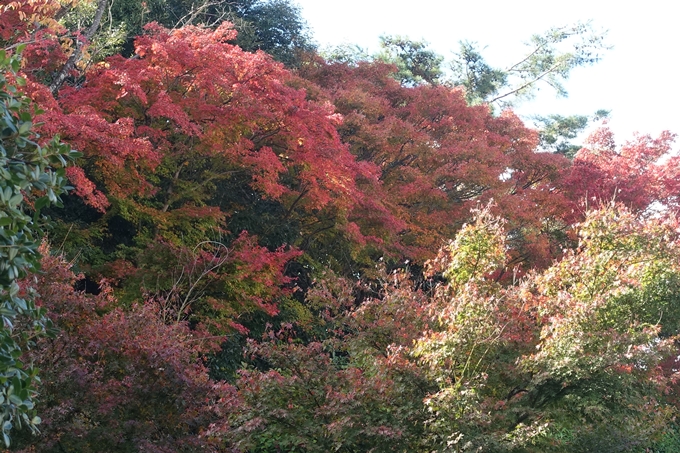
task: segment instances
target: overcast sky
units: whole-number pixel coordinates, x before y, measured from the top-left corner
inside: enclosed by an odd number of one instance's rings
[[[520,106],[518,114],[591,114],[600,109],[612,110],[610,124],[619,142],[630,139],[635,131],[656,135],[664,129],[680,133],[680,117],[675,110],[680,101],[678,48],[680,44],[678,16],[671,2],[656,0],[631,2],[632,6],[613,1],[591,0],[554,1],[544,0],[492,0],[470,1],[418,0],[296,0],[318,43],[322,46],[352,43],[372,51],[378,49],[379,35],[404,35],[417,40],[423,39],[448,60],[457,49],[459,40],[476,41],[484,50],[483,54],[492,66],[503,67],[521,59],[524,51],[523,43],[533,34],[540,33],[552,27],[592,20],[596,29],[608,30],[607,41],[613,47],[601,62],[593,66],[577,69],[565,85],[569,93],[568,99],[557,99],[551,90],[544,88],[536,99]]]

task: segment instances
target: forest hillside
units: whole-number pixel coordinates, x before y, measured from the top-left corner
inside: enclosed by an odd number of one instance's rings
[[[367,55],[352,47],[320,52],[294,3],[284,0],[145,0],[0,0],[0,428],[8,452],[268,452],[680,452],[678,348],[680,329],[680,165],[671,132],[616,143],[602,111],[593,116],[547,116],[529,128],[510,108],[543,82],[560,90],[571,69],[596,63],[606,45],[583,23],[534,36],[535,49],[509,72],[490,67],[473,45],[464,45],[451,71],[425,44],[402,37],[383,37],[381,54]],[[593,120],[600,126],[581,144],[573,140]],[[559,50],[573,39],[574,52]]]

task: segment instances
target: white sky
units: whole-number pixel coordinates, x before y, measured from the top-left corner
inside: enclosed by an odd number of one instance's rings
[[[679,13],[668,0],[653,0],[624,2],[599,0],[573,0],[568,2],[549,0],[472,0],[465,1],[425,0],[296,0],[317,41],[322,47],[344,43],[356,44],[372,52],[378,49],[380,35],[402,35],[429,42],[431,48],[449,60],[461,40],[478,42],[488,63],[499,68],[520,60],[524,53],[523,43],[533,34],[539,34],[553,26],[560,26],[592,20],[595,29],[608,30],[607,43],[615,48],[606,53],[604,59],[596,65],[575,70],[565,85],[570,96],[561,100],[546,86],[535,100],[522,104],[517,111],[521,114],[591,114],[600,109],[612,110],[610,123],[619,143],[631,138],[634,132],[656,135],[664,130],[680,133],[680,118],[675,109],[680,103],[680,60],[677,53],[680,42]]]

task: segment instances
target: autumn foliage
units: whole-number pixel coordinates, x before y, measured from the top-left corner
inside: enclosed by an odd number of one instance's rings
[[[376,63],[361,63],[356,67],[317,61],[303,72],[302,76],[322,87],[309,89],[314,95],[331,101],[345,118],[338,130],[358,160],[379,167],[382,203],[398,223],[382,221],[384,234],[392,232],[391,243],[409,257],[421,260],[432,257],[444,241],[452,236],[469,217],[470,210],[479,201],[497,200],[498,212],[508,219],[522,241],[517,244],[517,260],[548,264],[555,241],[545,223],[559,217],[564,201],[559,195],[549,193],[569,163],[559,155],[534,153],[537,142],[536,134],[525,127],[515,115],[508,111],[497,117],[491,115],[486,106],[468,107],[462,90],[439,86],[422,85],[406,88],[392,78],[393,66]],[[361,211],[359,224],[368,222],[372,213]]]
[[[0,4],[0,44],[17,62],[15,72],[3,70],[9,80],[27,79],[21,91],[40,106],[31,143],[47,146],[56,135],[83,155],[58,173],[72,184],[62,209],[48,207],[39,189],[16,190],[28,214],[50,215],[50,230],[40,251],[41,269],[22,276],[21,290],[33,294],[56,328],[54,337],[30,338],[20,360],[39,367],[41,383],[35,390],[41,435],[12,430],[13,449],[26,452],[100,451],[327,452],[491,451],[496,452],[657,451],[677,444],[677,338],[680,333],[678,227],[679,160],[671,154],[675,135],[639,136],[619,147],[605,123],[573,158],[537,151],[538,135],[509,110],[494,115],[486,105],[468,106],[464,91],[441,84],[400,84],[395,66],[381,62],[330,63],[312,52],[300,56],[295,72],[261,51],[248,52],[235,45],[236,31],[228,21],[214,28],[187,26],[168,29],[151,22],[125,53],[78,62],[58,89],[49,86],[69,59],[88,52],[90,41],[62,15],[100,3],[29,0]]]
[[[38,451],[123,451],[131,449],[157,452],[211,450],[210,441],[200,436],[219,418],[218,400],[229,397],[229,386],[212,382],[205,367],[197,359],[203,343],[196,340],[185,323],[166,324],[160,316],[158,304],[148,303],[125,310],[115,306],[116,300],[103,282],[103,292],[96,296],[74,291],[73,286],[78,277],[63,258],[50,256],[44,245],[42,271],[37,284],[41,289],[40,305],[48,309],[59,331],[55,338],[44,340],[29,355],[42,370],[41,402],[44,428]],[[17,438],[20,451],[33,451],[32,447],[22,450],[20,446],[33,444],[37,439],[29,435]]]

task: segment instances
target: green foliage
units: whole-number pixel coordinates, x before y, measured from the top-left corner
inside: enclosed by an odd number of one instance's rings
[[[652,453],[670,453],[680,451],[680,427],[674,424],[669,426],[666,432],[662,435],[660,439],[653,443],[646,451]]]
[[[428,49],[426,42],[418,41],[414,41],[402,36],[380,36],[380,42],[383,50],[375,57],[379,60],[396,65],[398,70],[394,77],[404,85],[409,86],[413,86],[426,83],[431,84],[438,84],[442,75],[441,65],[443,61],[443,57]]]
[[[407,274],[396,272],[390,276],[381,268],[379,277],[389,291],[383,299],[368,299],[355,308],[356,284],[327,273],[309,293],[306,303],[316,314],[298,322],[296,327],[286,325],[279,331],[270,330],[261,342],[250,341],[247,355],[264,365],[265,370],[249,368],[241,370],[238,382],[243,405],[233,412],[234,429],[229,435],[238,447],[251,451],[350,452],[364,451],[385,452],[417,452],[423,437],[425,412],[421,403],[428,386],[411,361],[405,355],[406,348],[424,325],[423,294],[413,294],[407,288]]]
[[[567,93],[563,85],[573,69],[598,62],[602,57],[602,52],[608,48],[604,42],[605,34],[594,30],[591,23],[587,22],[563,27],[554,27],[542,34],[533,35],[527,45],[530,49],[525,56],[516,63],[504,69],[494,68],[485,61],[474,43],[462,42],[460,51],[451,65],[454,75],[453,84],[465,87],[467,91],[466,95],[470,104],[485,103],[497,103],[502,106],[509,106],[518,101],[531,98],[539,88],[539,82],[543,82],[550,86],[559,96],[566,97]]]
[[[574,139],[587,128],[591,121],[598,121],[608,117],[610,111],[600,110],[591,116],[579,115],[562,116],[564,115],[553,114],[545,116],[534,116],[531,118],[538,129],[539,135],[539,147],[543,150],[558,153],[572,159],[576,153],[582,146],[578,144],[571,143],[570,140]]]
[[[507,258],[505,250],[505,233],[503,227],[503,221],[493,216],[488,206],[484,208],[473,209],[474,223],[464,225],[454,240],[444,247],[440,256],[431,263],[433,267],[444,263],[443,276],[457,287],[473,281],[483,281],[486,275],[504,265]]]
[[[315,50],[307,25],[301,16],[300,8],[290,0],[239,0],[235,1],[223,0],[204,0],[197,2],[186,0],[149,0],[142,2],[135,0],[120,0],[111,3],[110,23],[105,23],[100,34],[112,37],[122,30],[127,34],[127,52],[131,52],[133,38],[141,34],[145,25],[154,21],[168,28],[176,28],[189,25],[215,28],[225,21],[231,21],[238,33],[235,43],[248,52],[262,50],[289,67],[298,65],[300,53]],[[110,31],[105,31],[107,24]]]
[[[464,86],[467,101],[471,106],[485,102],[501,90],[507,83],[508,75],[505,71],[491,67],[484,59],[474,43],[464,41],[460,43],[460,50],[451,64],[454,80],[454,84]]]
[[[581,246],[535,280],[538,298],[537,313],[544,320],[536,353],[522,357],[521,366],[533,375],[527,393],[543,405],[554,421],[545,439],[549,442],[551,430],[571,430],[575,445],[588,439],[595,439],[608,430],[606,442],[599,441],[598,451],[618,451],[617,443],[632,445],[654,437],[672,412],[671,407],[656,403],[664,387],[664,379],[658,367],[661,359],[671,354],[672,342],[658,336],[661,329],[678,334],[678,308],[669,306],[668,293],[656,298],[652,297],[662,280],[672,284],[679,274],[677,263],[677,236],[673,222],[640,219],[621,207],[612,206],[590,214],[580,228]],[[668,323],[661,321],[668,315]]]
[[[120,52],[129,34],[128,24],[123,22],[115,24],[107,21],[97,34],[94,35],[88,46],[87,51],[79,65],[83,69],[109,56]],[[92,21],[96,14],[97,6],[96,0],[89,2],[78,2],[65,12],[59,22],[69,30],[83,30],[92,25]],[[118,2],[113,2],[111,6],[112,12],[119,7]],[[141,32],[141,28],[137,31]]]
[[[658,439],[676,410],[662,399],[669,383],[659,364],[673,353],[673,341],[668,338],[680,332],[678,305],[674,301],[678,276],[678,239],[674,220],[644,220],[615,205],[589,214],[580,228],[580,246],[544,272],[530,274],[520,284],[503,287],[483,278],[470,278],[484,254],[491,270],[496,248],[488,246],[498,230],[498,221],[482,211],[481,221],[464,228],[436,265],[447,270],[450,283],[439,288],[431,299],[437,323],[415,342],[412,352],[438,389],[424,400],[432,416],[428,423],[431,443],[459,451],[501,451],[508,452],[629,451]]]
[[[131,0],[125,0],[121,1],[113,1],[110,7],[112,26],[124,26],[128,33],[128,38],[131,38],[141,33],[145,24],[154,21],[171,26],[175,25],[186,8],[190,8],[189,2],[180,1],[152,0],[142,2]]]
[[[345,43],[340,45],[330,47],[321,51],[320,54],[327,62],[332,64],[335,63],[344,64],[350,66],[355,66],[360,62],[367,62],[372,60],[371,55],[366,50],[359,46],[354,44]]]
[[[240,0],[235,3],[233,12],[231,16],[238,32],[236,43],[246,51],[262,50],[289,67],[294,67],[298,65],[301,53],[315,50],[307,25],[301,16],[300,8],[290,0]]]
[[[41,226],[40,209],[50,205],[61,205],[58,196],[66,190],[66,181],[63,168],[69,160],[79,155],[55,138],[42,146],[34,130],[34,117],[39,111],[27,97],[21,95],[15,85],[21,85],[26,82],[16,74],[20,65],[19,57],[0,50],[0,292],[2,299],[0,303],[0,314],[2,325],[0,329],[0,418],[4,443],[9,446],[11,428],[26,426],[35,432],[40,421],[34,409],[35,384],[39,380],[35,368],[21,361],[23,349],[31,347],[36,337],[45,334],[51,325],[42,308],[36,306],[31,288],[20,288],[19,280],[38,269]]]

